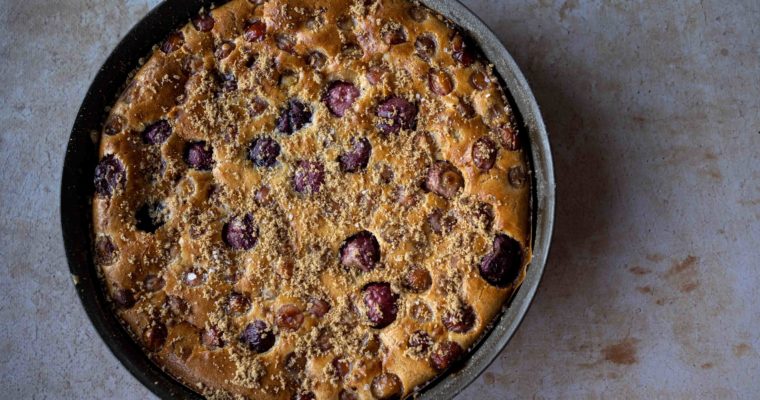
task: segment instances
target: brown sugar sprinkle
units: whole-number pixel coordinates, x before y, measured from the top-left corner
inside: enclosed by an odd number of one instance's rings
[[[98,167],[93,173],[93,255],[116,312],[136,339],[162,368],[208,398],[291,399],[402,399],[465,356],[520,283],[530,259],[529,203],[531,186],[522,133],[497,77],[475,44],[448,21],[419,4],[403,0],[233,0],[209,10],[202,10],[184,27],[161,39],[104,119],[99,144]]]

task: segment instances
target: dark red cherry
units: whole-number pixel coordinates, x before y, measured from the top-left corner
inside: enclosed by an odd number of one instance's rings
[[[206,13],[197,16],[192,22],[194,27],[199,31],[204,32],[210,32],[213,28],[215,23],[214,18],[210,15]]]
[[[258,20],[250,23],[245,29],[244,38],[249,42],[259,42],[263,40],[265,36],[266,32],[266,24],[262,21]]]
[[[410,349],[417,355],[423,355],[427,353],[433,344],[432,338],[425,331],[419,330],[411,334],[408,340],[407,344]]]
[[[276,324],[281,330],[290,331],[297,331],[301,326],[304,320],[303,312],[296,306],[292,304],[284,304],[277,310],[276,317]]]
[[[256,138],[251,145],[248,152],[248,157],[257,167],[271,167],[275,164],[280,153],[280,146],[278,142],[271,138],[267,137]]]
[[[401,380],[397,375],[390,373],[385,373],[375,377],[372,381],[371,386],[371,392],[374,397],[379,400],[393,400],[400,399],[403,392],[403,386]]]
[[[135,305],[136,301],[133,290],[128,289],[117,289],[113,294],[112,298],[115,304],[119,307],[125,309],[131,308]]]
[[[458,343],[451,341],[445,341],[440,343],[431,355],[429,360],[432,367],[438,371],[442,371],[448,368],[464,354],[464,350]]]
[[[432,36],[432,35],[427,34],[419,36],[416,40],[415,43],[416,54],[425,61],[429,61],[435,55],[436,49],[436,43]]]
[[[412,130],[416,129],[418,108],[416,104],[408,101],[404,98],[397,96],[391,96],[379,104],[376,110],[377,115],[380,119],[378,129],[384,134],[394,134],[402,130]]]
[[[521,147],[521,142],[517,130],[513,128],[512,124],[506,124],[496,128],[497,133],[501,139],[501,144],[506,150],[513,151],[519,150]]]
[[[94,181],[95,189],[97,194],[105,197],[109,197],[117,190],[123,187],[126,181],[126,173],[122,162],[112,154],[108,154],[102,158],[95,169],[95,176]]]
[[[215,349],[219,348],[224,347],[225,343],[222,336],[222,333],[217,327],[213,326],[203,330],[200,335],[200,339],[202,344],[209,349]]]
[[[184,35],[180,32],[175,32],[170,34],[168,38],[164,41],[160,48],[162,52],[168,54],[173,52],[181,48],[184,43]]]
[[[317,298],[311,300],[309,304],[307,309],[308,313],[317,318],[322,318],[331,308],[330,304],[326,301],[321,299],[315,299]]]
[[[383,39],[387,44],[391,45],[395,45],[403,43],[407,41],[407,36],[405,31],[403,27],[399,26],[398,27],[387,29],[383,34]]]
[[[224,307],[227,313],[233,315],[241,315],[247,313],[251,306],[251,302],[249,298],[245,295],[241,293],[236,292],[232,292],[228,297],[226,303]]]
[[[162,119],[146,127],[142,134],[142,138],[144,143],[153,145],[156,144],[161,144],[168,139],[172,132],[172,128],[168,121]]]
[[[380,329],[385,327],[395,321],[398,309],[397,304],[398,296],[392,291],[389,283],[380,282],[382,283],[371,283],[365,286],[363,290],[363,298],[366,309],[366,316],[374,328]]]
[[[192,168],[198,170],[211,170],[214,164],[213,157],[213,149],[210,145],[203,141],[199,141],[197,142],[192,142],[188,144],[185,150],[185,162]]]
[[[118,249],[109,236],[104,235],[97,238],[95,242],[95,260],[97,265],[102,266],[107,266],[113,264],[117,260],[118,256]]]
[[[281,113],[277,120],[276,125],[278,131],[289,135],[299,130],[307,124],[311,122],[312,112],[307,105],[300,101],[295,99],[291,99]]]
[[[234,250],[248,250],[254,247],[257,242],[258,236],[258,229],[253,220],[253,216],[251,214],[247,214],[241,218],[242,217],[235,217],[225,224],[222,231],[224,242]]]
[[[266,323],[261,320],[256,320],[246,326],[239,339],[241,343],[247,346],[252,351],[256,353],[263,353],[272,348],[275,343],[275,335]]]
[[[344,172],[352,173],[357,172],[366,168],[371,155],[372,147],[368,139],[364,138],[352,139],[352,148],[340,155],[338,159],[341,170]]]
[[[443,313],[442,318],[442,323],[449,331],[457,333],[465,333],[472,329],[475,323],[476,318],[474,310],[468,305],[462,305],[460,308],[454,311],[448,310]]]
[[[166,327],[163,323],[159,322],[153,322],[151,326],[146,329],[143,333],[143,342],[146,348],[150,351],[155,352],[161,349],[165,343],[168,335],[168,332]]]
[[[330,84],[324,97],[324,101],[332,114],[341,118],[349,108],[350,109],[353,104],[360,94],[360,89],[351,83],[342,81],[335,81]]]
[[[516,240],[505,234],[498,234],[494,239],[491,252],[484,256],[480,264],[479,269],[481,277],[493,286],[501,287],[505,287],[511,284],[519,275],[522,266],[523,258],[523,251],[521,246]]]
[[[381,253],[379,243],[373,234],[368,231],[362,231],[347,238],[340,250],[340,261],[342,266],[349,270],[359,269],[364,272],[368,272],[372,270],[380,260]]]
[[[321,187],[324,182],[325,176],[324,167],[322,163],[317,161],[300,161],[297,166],[293,179],[293,186],[295,191],[299,193],[315,193],[319,192]]]
[[[429,168],[426,183],[426,189],[447,199],[453,198],[464,186],[464,180],[459,170],[452,164],[446,161],[437,161]]]
[[[457,35],[452,39],[451,44],[451,48],[452,58],[460,64],[464,66],[468,66],[474,63],[476,58],[476,54],[474,50],[474,45],[467,39],[460,35]]]
[[[492,140],[486,137],[482,137],[474,142],[471,152],[473,162],[478,169],[485,171],[490,170],[495,164],[497,153],[496,143]]]

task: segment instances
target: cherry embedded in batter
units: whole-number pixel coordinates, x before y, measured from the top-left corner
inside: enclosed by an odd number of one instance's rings
[[[375,65],[368,68],[366,75],[367,80],[371,85],[375,85],[381,82],[384,76],[388,72],[387,68],[382,65]]]
[[[119,307],[123,309],[127,309],[131,308],[135,305],[136,301],[133,290],[128,289],[117,289],[113,294],[112,298],[115,304]]]
[[[415,355],[420,356],[424,355],[428,353],[433,344],[432,338],[425,331],[419,330],[412,333],[409,337],[407,344],[412,351]]]
[[[343,81],[333,81],[328,87],[324,97],[324,101],[332,114],[338,117],[342,117],[351,107],[360,94],[360,90],[354,84]]]
[[[310,392],[299,392],[292,397],[292,400],[315,400],[316,398],[315,394],[314,393],[309,391]]]
[[[204,141],[198,141],[196,142],[189,142],[185,150],[185,161],[189,166],[190,168],[202,171],[207,171],[212,169],[214,164],[213,157],[213,149],[210,144],[208,144]]]
[[[165,280],[161,277],[153,274],[150,274],[145,277],[144,281],[145,289],[150,292],[156,292],[164,288],[165,284]]]
[[[193,26],[200,32],[210,32],[213,28],[215,23],[214,19],[209,13],[204,13],[197,16],[192,22]]]
[[[230,247],[235,250],[248,250],[254,247],[258,239],[258,228],[253,221],[253,217],[250,213],[240,217],[233,218],[223,226],[222,235],[224,242]]]
[[[263,41],[266,33],[266,25],[262,20],[257,20],[250,23],[245,29],[244,38],[249,42],[258,42]]]
[[[358,398],[355,393],[352,392],[346,389],[342,389],[340,393],[339,392],[338,400],[357,400]]]
[[[330,304],[326,301],[321,299],[317,299],[315,298],[310,301],[307,311],[313,316],[317,318],[322,318],[331,308]]]
[[[212,326],[207,329],[202,330],[200,338],[201,343],[207,348],[212,350],[224,347],[226,343],[223,341],[222,333],[216,326]]]
[[[442,318],[442,323],[449,331],[457,333],[465,333],[472,329],[475,323],[476,317],[474,311],[470,305],[463,305],[455,311],[448,310],[443,313]]]
[[[276,324],[281,330],[288,331],[297,331],[303,323],[304,317],[302,311],[296,306],[292,304],[284,304],[277,310],[276,317]]]
[[[398,297],[392,290],[389,283],[381,282],[379,283],[371,283],[366,285],[363,290],[363,298],[366,309],[366,316],[373,328],[382,329],[395,321],[398,309],[397,303]]]
[[[432,286],[432,278],[429,272],[426,268],[419,266],[413,266],[409,268],[404,276],[403,282],[405,287],[411,291],[419,293],[426,291]]]
[[[418,37],[415,42],[415,46],[416,54],[422,59],[429,62],[436,53],[436,44],[435,40],[431,34],[425,34]]]
[[[184,43],[184,35],[180,32],[173,32],[163,43],[160,47],[161,51],[166,54],[169,54],[181,48]]]
[[[142,138],[144,143],[153,145],[157,144],[161,144],[165,142],[169,137],[172,133],[172,128],[168,121],[162,119],[151,124],[146,127],[142,134]]]
[[[215,51],[214,55],[218,60],[222,60],[228,57],[236,47],[235,43],[227,41],[222,43]]]
[[[271,138],[267,137],[259,137],[251,145],[248,151],[248,158],[258,167],[270,167],[274,166],[280,153],[280,146],[278,142]]]
[[[143,342],[146,348],[147,349],[152,352],[155,352],[161,349],[165,343],[168,335],[167,327],[161,322],[155,321],[143,332]]]
[[[295,173],[293,177],[293,187],[296,192],[304,194],[310,194],[319,192],[324,181],[325,177],[324,167],[322,163],[317,161],[300,161],[297,165]]]
[[[456,35],[451,42],[451,48],[452,58],[460,64],[465,67],[470,65],[475,62],[476,56],[472,45],[469,40],[460,35]]]
[[[374,397],[379,400],[390,400],[399,399],[403,393],[403,388],[401,380],[397,375],[390,373],[385,373],[375,377],[371,383],[371,392]]]
[[[441,209],[435,209],[428,217],[428,224],[430,228],[434,233],[441,234],[446,234],[450,232],[455,226],[457,221],[455,217],[451,215],[445,215]]]
[[[251,302],[249,298],[245,295],[237,292],[233,292],[228,296],[225,308],[226,312],[231,315],[237,316],[245,314],[249,311],[251,306]]]
[[[368,163],[371,155],[372,149],[371,144],[367,138],[354,138],[351,142],[351,148],[339,156],[338,160],[340,165],[341,171],[349,173],[354,173],[366,169]]]
[[[458,194],[464,185],[464,180],[459,170],[452,164],[447,161],[437,161],[429,168],[425,186],[427,190],[437,194],[447,199],[451,199]]]
[[[295,45],[295,40],[292,36],[285,34],[277,34],[275,38],[275,43],[278,49],[290,53],[294,53]]]
[[[473,87],[478,90],[484,90],[489,86],[490,80],[487,74],[482,71],[474,71],[470,77],[470,81]]]
[[[109,136],[113,136],[121,132],[124,127],[125,122],[124,118],[119,115],[112,115],[105,123],[103,132]]]
[[[379,243],[373,234],[368,231],[362,231],[347,238],[340,250],[340,261],[342,266],[350,271],[358,269],[363,272],[368,272],[374,269],[380,260],[381,253]]]
[[[325,65],[327,61],[327,57],[322,52],[314,51],[309,54],[308,59],[308,63],[312,68],[317,69],[321,69]]]
[[[331,363],[332,369],[335,376],[337,378],[340,380],[344,379],[350,372],[351,368],[351,364],[346,358],[342,357],[335,357]]]
[[[165,307],[169,312],[172,316],[180,318],[184,316],[188,312],[190,308],[185,300],[177,296],[171,295],[167,295],[164,302]]]
[[[291,99],[283,110],[277,120],[276,125],[278,131],[290,135],[304,127],[307,124],[311,122],[312,112],[306,104],[296,99]]]
[[[521,149],[521,144],[517,130],[512,127],[512,124],[506,124],[496,128],[496,132],[500,137],[502,146],[507,150],[511,151],[515,151]]]
[[[437,371],[442,371],[447,369],[464,354],[464,350],[457,342],[446,340],[438,345],[434,350],[430,357],[430,365]]]
[[[95,242],[95,260],[97,265],[102,266],[106,266],[111,265],[117,260],[118,256],[118,249],[109,236],[104,235],[98,237]]]
[[[376,109],[376,113],[380,120],[377,128],[385,135],[393,134],[397,133],[401,130],[414,130],[416,127],[418,110],[417,105],[400,96],[391,96],[380,103]]]
[[[527,180],[526,172],[524,167],[520,165],[517,165],[510,168],[508,174],[508,178],[510,185],[516,188],[522,188],[525,184]]]
[[[497,155],[496,143],[488,137],[481,137],[473,143],[471,153],[473,162],[477,168],[483,171],[488,171],[494,166]]]
[[[248,349],[256,353],[264,353],[273,347],[275,343],[275,336],[273,332],[265,322],[261,320],[254,320],[245,327],[239,338],[241,343],[248,347]]]
[[[444,96],[450,93],[453,89],[453,82],[449,74],[444,71],[436,69],[431,69],[428,75],[428,86],[431,91],[436,94],[440,96]]]
[[[383,34],[383,39],[385,43],[391,46],[401,44],[407,41],[407,36],[405,31],[403,27],[399,26],[395,27],[391,27],[387,28]]]
[[[427,18],[428,14],[427,10],[422,6],[414,4],[410,7],[408,11],[409,16],[416,22],[423,22]]]
[[[96,167],[95,172],[94,183],[95,189],[97,194],[104,197],[109,197],[117,190],[123,188],[126,182],[126,172],[124,166],[121,161],[112,154],[108,154],[102,158]]]
[[[502,287],[509,286],[519,275],[522,266],[523,258],[523,253],[521,245],[514,239],[507,235],[503,234],[497,234],[493,241],[491,252],[484,256],[480,263],[479,270],[481,277],[493,286]]]

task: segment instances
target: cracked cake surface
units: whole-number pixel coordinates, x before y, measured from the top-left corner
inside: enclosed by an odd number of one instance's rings
[[[158,43],[111,107],[100,137],[99,162],[94,172],[93,220],[95,261],[118,317],[154,362],[188,386],[210,398],[295,399],[389,399],[406,397],[461,359],[494,320],[523,279],[530,260],[530,177],[519,129],[493,68],[458,28],[426,7],[404,0],[233,0],[206,11]]]

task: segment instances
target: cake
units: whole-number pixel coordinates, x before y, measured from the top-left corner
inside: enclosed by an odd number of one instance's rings
[[[93,218],[94,260],[115,313],[151,359],[173,377],[207,398],[293,399],[406,398],[464,358],[499,315],[523,279],[530,260],[530,175],[519,125],[492,66],[459,28],[424,6],[403,0],[233,0],[209,10],[200,10],[198,16],[160,42],[143,61],[108,112],[99,141],[99,161],[94,172]]]

